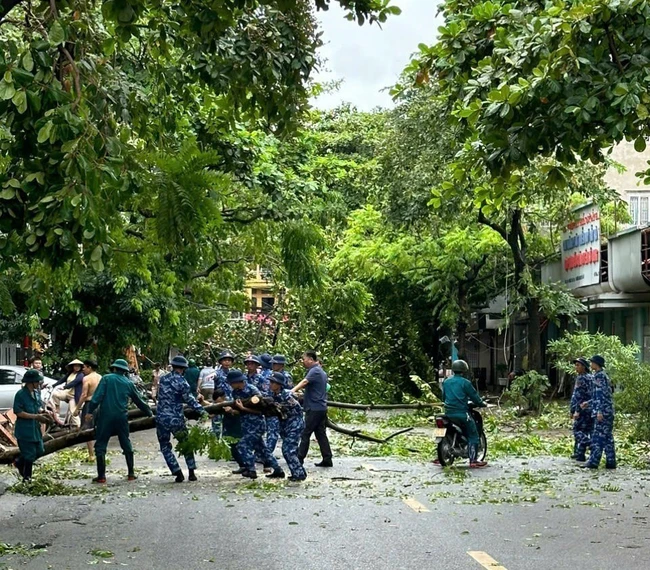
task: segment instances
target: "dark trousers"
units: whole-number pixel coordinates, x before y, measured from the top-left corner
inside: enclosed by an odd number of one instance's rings
[[[311,435],[315,434],[317,441],[319,445],[323,461],[332,461],[332,452],[326,431],[327,411],[324,411],[305,411],[305,426],[302,433],[298,453],[298,457],[302,463],[307,455],[309,448]]]

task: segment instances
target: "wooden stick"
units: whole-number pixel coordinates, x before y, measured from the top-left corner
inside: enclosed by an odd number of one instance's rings
[[[412,431],[414,427],[405,428],[394,433],[383,439],[377,438],[371,435],[365,434],[358,429],[348,429],[340,426],[328,418],[326,423],[327,427],[339,433],[363,440],[381,444],[387,443],[391,439],[399,435]]]

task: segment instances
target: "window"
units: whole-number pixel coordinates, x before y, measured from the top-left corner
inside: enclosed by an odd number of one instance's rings
[[[11,370],[0,369],[0,385],[8,385],[17,383],[17,376],[15,372]]]
[[[650,221],[650,192],[643,192],[645,193],[628,194],[629,206],[629,210],[633,225],[647,225]]]
[[[638,224],[639,212],[639,196],[629,196],[629,209],[630,215],[632,219],[632,223],[636,225]]]

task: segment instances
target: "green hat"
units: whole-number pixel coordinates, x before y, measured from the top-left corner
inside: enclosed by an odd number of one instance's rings
[[[196,366],[196,362],[195,359],[189,359],[188,363],[189,367],[194,367]]]
[[[128,363],[123,359],[117,359],[111,364],[110,368],[113,369],[113,368],[122,370],[123,371],[128,373],[130,369]]]
[[[22,380],[23,383],[40,383],[43,378],[42,374],[36,369],[29,369],[24,373]]]

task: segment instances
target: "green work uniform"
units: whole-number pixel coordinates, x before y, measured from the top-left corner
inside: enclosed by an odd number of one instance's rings
[[[470,445],[478,445],[479,441],[478,431],[476,425],[469,412],[468,400],[479,406],[483,406],[484,403],[477,391],[469,381],[459,374],[455,374],[444,381],[442,385],[442,393],[445,409],[445,414],[463,429]]]
[[[127,377],[120,374],[112,373],[102,377],[89,405],[89,413],[95,414],[95,433],[96,437],[95,448],[96,455],[106,455],[107,445],[110,437],[117,435],[121,448],[125,454],[132,454],[132,448],[129,436],[128,413],[128,404],[130,399],[140,409],[149,416],[153,415],[152,411],[142,398],[132,382]],[[97,414],[93,412],[99,407]]]
[[[192,366],[187,368],[184,374],[184,377],[190,387],[191,394],[196,397],[198,393],[197,389],[198,385],[198,380],[200,375],[200,371],[197,366]]]
[[[40,424],[36,419],[27,419],[18,417],[16,420],[14,432],[23,460],[34,463],[37,458],[44,454],[44,448]],[[42,404],[39,392],[35,390],[32,394],[27,387],[23,387],[15,395],[13,407],[13,412],[16,414],[23,412],[31,414],[38,414],[42,408]]]

